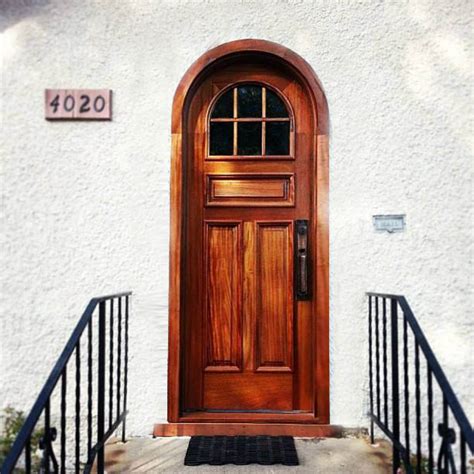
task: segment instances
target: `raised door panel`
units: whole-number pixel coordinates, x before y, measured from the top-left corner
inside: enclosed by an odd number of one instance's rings
[[[293,293],[293,224],[290,220],[283,222],[256,222],[256,271],[257,289],[256,294],[257,304],[256,310],[257,326],[256,371],[291,372],[293,365],[293,320],[294,316]]]
[[[226,374],[206,373],[204,380],[205,389],[204,402],[204,407],[219,410],[293,410],[293,385],[291,374],[253,373],[244,373]]]
[[[240,371],[242,355],[242,303],[242,259],[241,255],[242,226],[240,222],[212,222],[206,221],[205,226],[206,275],[207,357],[205,371]]]
[[[245,174],[235,174],[221,175],[207,174],[206,205],[210,207],[218,206],[231,207],[294,207],[294,173],[287,174],[283,173],[263,174],[265,173],[253,174],[247,173]]]

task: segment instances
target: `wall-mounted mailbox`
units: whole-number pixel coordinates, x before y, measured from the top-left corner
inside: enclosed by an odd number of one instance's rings
[[[374,227],[377,232],[386,232],[391,233],[400,232],[404,231],[405,227],[405,214],[400,214],[398,215],[373,215],[373,221]]]

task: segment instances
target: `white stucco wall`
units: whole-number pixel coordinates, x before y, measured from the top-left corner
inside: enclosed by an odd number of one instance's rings
[[[166,419],[167,315],[169,212],[170,117],[173,94],[187,67],[210,47],[238,38],[261,38],[278,42],[296,51],[312,65],[326,90],[331,118],[330,168],[331,328],[331,422],[351,426],[365,426],[367,391],[366,290],[405,293],[471,419],[474,415],[473,394],[472,199],[472,109],[470,105],[472,76],[472,7],[469,1],[257,1],[50,0],[27,1],[0,0],[2,48],[2,141],[1,360],[0,405],[28,409],[90,297],[128,289],[134,290],[130,353],[130,433],[149,434],[153,423]],[[50,122],[44,119],[43,93],[45,88],[113,88],[113,122]],[[407,213],[407,231],[400,235],[375,234],[370,216],[380,213]]]

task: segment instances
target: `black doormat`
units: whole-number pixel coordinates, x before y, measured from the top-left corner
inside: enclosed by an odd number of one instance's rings
[[[216,465],[232,464],[239,465],[257,464],[264,465],[283,464],[281,465],[294,466],[299,465],[298,458],[293,437],[287,436],[193,436],[189,443],[185,458],[184,464],[188,466],[195,466],[203,464]]]

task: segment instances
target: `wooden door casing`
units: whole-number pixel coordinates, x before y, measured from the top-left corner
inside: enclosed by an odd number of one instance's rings
[[[327,111],[324,95],[312,72],[303,60],[284,48],[264,41],[245,40],[218,47],[196,63],[185,77],[176,95],[173,122],[172,214],[170,308],[169,421],[204,421],[281,422],[327,423],[329,402],[327,325],[328,321],[327,300]],[[236,51],[253,52],[260,51],[267,61],[244,61],[241,53],[234,63],[213,70],[214,88],[224,87],[235,79],[236,68],[243,73],[242,81],[264,82],[270,70],[278,71],[280,84],[273,83],[276,89],[284,91],[292,83],[306,104],[306,120],[295,119],[295,123],[307,124],[307,131],[297,130],[296,146],[305,142],[311,165],[305,174],[309,181],[300,185],[305,191],[300,198],[295,187],[300,187],[298,161],[268,161],[263,169],[253,162],[244,159],[241,163],[204,161],[206,168],[205,173],[190,157],[205,149],[205,100],[199,92],[211,77],[195,81],[205,67]],[[293,303],[293,292],[286,297],[289,306],[296,308],[297,317],[288,316],[285,326],[271,327],[270,318],[265,323],[265,312],[272,304],[285,305],[285,301],[256,301],[255,294],[244,289],[256,285],[256,272],[246,272],[232,282],[230,291],[219,285],[213,264],[206,267],[203,275],[185,282],[192,269],[198,268],[203,256],[187,255],[186,250],[191,234],[193,246],[203,248],[205,235],[212,261],[219,259],[242,262],[249,267],[255,264],[255,255],[249,248],[271,242],[273,246],[293,238],[293,219],[310,217],[311,221],[311,252],[314,263],[312,301]],[[203,337],[208,328],[185,316],[187,299],[182,292],[208,295],[204,282],[214,279],[218,283],[212,287],[211,299],[219,302],[217,307],[211,305],[210,314],[216,317],[226,312],[233,324],[222,324],[221,316],[217,330],[212,323],[210,344],[204,354],[192,341]],[[247,413],[185,413],[187,407],[201,408],[222,403],[222,387],[231,392],[231,387],[240,385],[259,395],[243,402],[242,406]],[[263,317],[259,319],[260,333],[273,333],[281,338],[295,330],[294,337],[289,337],[286,345],[278,344],[260,348],[248,343],[256,328],[255,318],[238,318],[239,311],[254,312],[259,303]],[[186,221],[187,203],[197,201],[207,214],[195,219],[206,223],[206,232],[190,232],[194,224]],[[286,211],[296,210],[305,198],[310,216],[295,213],[282,216],[282,208],[287,205]],[[274,262],[259,269],[263,280],[273,273],[272,266],[281,264],[281,251]],[[197,188],[192,190],[185,202],[185,184],[199,176]],[[228,203],[239,207],[239,215],[231,219],[225,213]],[[203,370],[187,370],[186,358],[199,361]],[[235,384],[235,380],[248,367],[258,379],[250,377]],[[282,376],[273,393],[266,378]],[[267,182],[265,197],[258,192],[261,177]],[[267,402],[273,413],[250,413],[253,409],[262,410]],[[241,182],[230,191],[225,182],[230,179]],[[287,256],[287,266],[292,268],[292,254]],[[243,176],[255,175],[252,181],[239,179]],[[269,393],[267,400],[261,400],[264,389]],[[212,99],[216,92],[211,90],[207,97]],[[219,270],[219,280],[227,280]],[[207,307],[202,300],[196,307]],[[215,79],[221,73],[221,84]],[[271,261],[270,253],[264,261]],[[291,349],[292,342],[298,350]],[[281,201],[274,205],[275,198]]]

